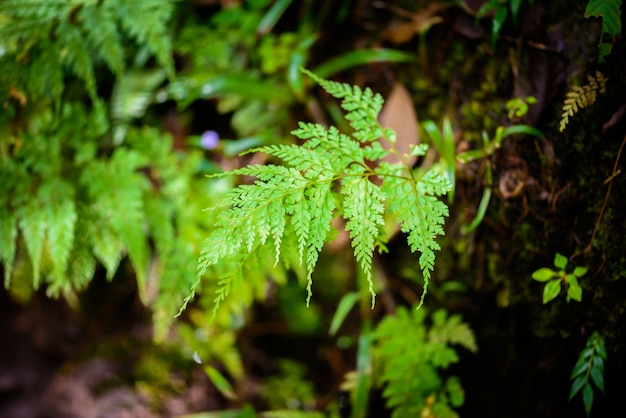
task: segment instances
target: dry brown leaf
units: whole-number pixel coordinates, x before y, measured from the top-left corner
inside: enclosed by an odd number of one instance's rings
[[[418,121],[410,94],[402,84],[396,83],[393,88],[379,116],[379,122],[385,128],[391,128],[397,133],[396,144],[397,149],[400,153],[408,155],[412,146],[416,146],[419,142]],[[384,159],[390,163],[400,162],[399,156],[391,155]],[[386,149],[390,149],[392,144],[384,137],[381,141],[382,146]],[[412,165],[415,161],[414,156],[409,162]]]
[[[447,7],[447,4],[432,2],[427,5],[424,9],[417,12],[409,12],[393,5],[386,5],[386,7],[398,15],[410,19],[406,21],[393,20],[390,24],[383,32],[382,37],[397,45],[403,44],[411,40],[415,35],[424,33],[434,25],[442,22],[442,18],[435,15]]]

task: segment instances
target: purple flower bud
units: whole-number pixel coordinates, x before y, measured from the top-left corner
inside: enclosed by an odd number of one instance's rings
[[[200,143],[202,148],[206,150],[213,150],[218,146],[219,142],[219,136],[217,132],[209,130],[210,131],[206,131],[202,134]]]

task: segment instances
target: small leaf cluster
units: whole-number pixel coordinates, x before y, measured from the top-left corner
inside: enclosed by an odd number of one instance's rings
[[[464,402],[464,393],[458,378],[454,376],[445,378],[440,374],[450,365],[460,360],[454,346],[461,346],[473,352],[477,351],[474,334],[467,324],[463,323],[459,315],[448,316],[445,310],[438,310],[431,315],[432,322],[430,326],[425,325],[426,314],[424,310],[407,310],[401,306],[394,316],[389,316],[383,319],[374,332],[374,351],[373,358],[377,383],[384,386],[383,395],[387,401],[387,406],[393,410],[392,417],[397,418],[413,416],[432,417],[458,417],[453,408],[459,408]]]
[[[432,170],[417,179],[408,163],[409,155],[400,155],[401,162],[390,164],[382,160],[391,153],[400,154],[394,149],[384,149],[378,139],[384,136],[395,144],[395,132],[380,126],[376,118],[383,105],[383,98],[369,89],[321,79],[305,71],[331,95],[342,100],[341,105],[346,112],[345,118],[353,130],[349,135],[332,126],[327,128],[319,124],[301,122],[293,134],[305,143],[301,145],[272,145],[253,150],[282,160],[283,165],[253,165],[222,174],[246,176],[258,178],[253,184],[243,184],[232,190],[218,207],[215,228],[205,241],[198,269],[198,282],[213,267],[225,263],[235,267],[218,279],[221,284],[215,299],[215,311],[230,291],[231,285],[260,253],[269,249],[273,253],[275,266],[281,260],[289,262],[289,257],[282,256],[285,249],[296,247],[298,262],[307,268],[307,304],[312,294],[312,274],[323,246],[329,238],[333,220],[340,215],[345,221],[345,228],[350,237],[354,255],[368,282],[373,304],[375,294],[372,273],[372,260],[375,249],[384,250],[386,215],[395,215],[412,251],[420,251],[419,263],[425,282],[423,299],[435,260],[435,251],[440,248],[434,238],[444,233],[443,226],[449,208],[438,197],[447,193],[451,186],[445,176]],[[412,155],[424,155],[426,150],[424,146],[413,147]],[[193,296],[195,286],[188,300]]]
[[[607,354],[604,339],[598,332],[594,332],[588,339],[585,347],[580,354],[569,379],[573,380],[569,396],[570,402],[576,394],[582,391],[582,398],[586,414],[589,416],[593,405],[594,393],[592,382],[600,391],[604,392],[604,378],[605,368],[604,363],[607,358]]]
[[[596,101],[598,93],[603,94],[606,90],[606,85],[607,79],[603,74],[596,70],[595,77],[588,74],[588,84],[581,86],[574,86],[571,91],[566,94],[567,98],[564,102],[562,115],[559,128],[560,132],[564,131],[569,121],[569,118],[573,116],[581,109],[588,106],[593,105]]]
[[[577,266],[572,273],[566,273],[566,269],[568,262],[568,258],[557,252],[554,261],[554,267],[559,270],[555,270],[545,267],[541,268],[537,270],[532,274],[532,278],[539,282],[546,282],[543,293],[543,303],[545,304],[557,297],[561,291],[563,282],[567,284],[567,301],[574,300],[580,302],[582,299],[582,289],[579,284],[578,279],[586,274],[587,268]]]

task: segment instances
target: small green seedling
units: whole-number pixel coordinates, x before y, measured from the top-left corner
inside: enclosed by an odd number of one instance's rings
[[[529,109],[529,105],[537,104],[537,99],[533,96],[529,96],[525,98],[514,98],[506,102],[505,107],[508,113],[507,114],[508,118],[512,120],[521,118],[525,116]]]
[[[568,303],[572,299],[579,302],[582,300],[582,290],[578,282],[578,278],[582,277],[587,272],[588,268],[577,266],[572,273],[567,274],[565,270],[568,263],[568,259],[560,253],[557,253],[554,260],[554,266],[559,270],[556,271],[546,267],[541,268],[535,271],[532,275],[533,279],[540,282],[546,282],[543,294],[543,303],[545,304],[557,297],[561,291],[563,281],[567,284],[567,299]]]

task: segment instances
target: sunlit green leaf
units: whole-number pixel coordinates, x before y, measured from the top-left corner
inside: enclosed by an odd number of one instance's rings
[[[582,290],[577,284],[575,285],[570,284],[568,288],[568,297],[576,301],[581,302],[582,298]]]
[[[568,261],[566,257],[559,253],[556,253],[554,261],[554,266],[562,270],[564,270],[567,265]]]
[[[518,134],[524,134],[534,136],[540,138],[544,137],[543,133],[533,127],[526,125],[515,125],[508,127],[504,128],[502,135],[503,138],[511,135]]]
[[[329,332],[330,336],[335,335],[338,330],[346,317],[351,310],[359,299],[359,292],[350,292],[343,296],[339,304],[331,321]]]
[[[558,274],[549,268],[543,267],[533,272],[532,277],[535,280],[541,282],[545,282],[555,277],[558,277]]]
[[[292,0],[277,0],[267,12],[259,24],[256,32],[260,35],[264,35],[271,31],[274,26],[283,15],[286,10],[292,2]]]
[[[472,222],[466,227],[462,227],[462,233],[468,233],[472,231],[478,227],[482,221],[486,213],[490,200],[492,192],[490,185],[492,181],[492,174],[491,163],[486,164],[485,179],[487,185],[484,189],[482,197],[480,202],[478,208],[476,215]]]
[[[204,370],[207,375],[211,381],[220,392],[223,395],[227,398],[233,400],[237,398],[232,386],[228,380],[215,368],[209,365],[205,365]]]
[[[576,267],[573,273],[575,277],[581,277],[587,273],[588,269],[583,267],[577,266],[579,267]]]
[[[369,397],[371,382],[372,353],[371,346],[372,335],[367,329],[363,329],[359,339],[357,355],[357,382],[352,413],[352,418],[364,418],[367,416]]]
[[[545,304],[552,300],[558,296],[561,290],[561,280],[553,280],[548,282],[544,288],[543,297],[543,303]]]
[[[380,48],[378,49],[358,49],[352,50],[328,61],[314,68],[312,72],[323,78],[327,78],[341,71],[361,65],[379,62],[409,62],[415,60],[415,55],[397,50]]]

